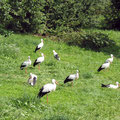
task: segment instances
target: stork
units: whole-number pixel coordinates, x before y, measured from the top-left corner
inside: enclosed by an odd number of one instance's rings
[[[113,62],[113,58],[114,58],[113,54],[111,54],[111,58],[109,58],[105,61],[108,62],[109,60],[111,64]]]
[[[64,84],[68,82],[72,82],[72,88],[73,86],[73,82],[74,80],[79,78],[79,71],[77,69],[76,74],[72,74],[66,77],[65,81],[64,79]]]
[[[54,58],[58,60],[60,60],[60,57],[59,57],[58,53],[55,52],[55,50],[53,50]]]
[[[96,71],[100,72],[101,70],[109,68],[110,64],[110,61],[106,62],[100,66],[98,70]]]
[[[30,55],[29,57],[28,55],[28,60],[23,62],[20,67],[20,68],[22,71],[25,67],[25,73],[27,73],[27,68],[30,64],[31,65]]]
[[[30,73],[30,78],[29,76],[28,83],[32,86],[34,86],[35,85],[37,80],[37,76],[34,74]]]
[[[42,57],[37,58],[34,63],[33,66],[35,67],[38,63],[38,68],[40,71],[40,62],[41,64],[44,60],[44,55],[45,54],[41,53]]]
[[[56,80],[54,79],[52,79],[52,84],[50,83],[47,84],[42,87],[39,92],[37,97],[40,98],[47,94],[47,104],[48,102],[48,93],[49,93],[56,90],[56,84],[58,84]]]
[[[44,44],[43,43],[43,39],[41,39],[41,43],[36,46],[35,52],[36,54],[36,51],[40,50],[40,48],[41,50]]]
[[[119,82],[116,82],[116,85],[108,84],[107,85],[101,84],[101,87],[104,87],[116,89],[119,87]]]

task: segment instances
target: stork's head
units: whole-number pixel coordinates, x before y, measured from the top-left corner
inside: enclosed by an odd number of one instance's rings
[[[43,52],[42,54],[41,52],[42,58],[44,56]]]
[[[28,56],[28,59],[30,59],[30,56]]]
[[[116,85],[119,85],[119,82],[116,82]]]
[[[55,53],[55,50],[53,50],[53,53]]]
[[[32,76],[32,73],[30,73],[30,76]]]
[[[43,42],[43,39],[41,37],[41,42]]]
[[[53,85],[56,81],[55,79],[52,79],[52,80]]]
[[[77,74],[79,71],[80,70],[76,70]]]
[[[56,80],[54,79],[52,79],[52,83],[54,84],[58,84]]]
[[[112,59],[114,57],[112,53],[111,56]]]

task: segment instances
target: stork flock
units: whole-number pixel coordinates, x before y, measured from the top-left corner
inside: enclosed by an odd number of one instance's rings
[[[45,84],[39,91],[38,96],[36,97],[40,98],[47,94],[47,104],[48,102],[48,93],[52,92],[50,91],[55,91],[56,89],[56,84],[58,84],[58,82],[54,79],[52,79],[52,83]],[[109,68],[111,63],[113,62],[113,58],[114,58],[113,54],[111,54],[111,58],[109,58],[99,67],[97,71],[100,72],[102,70],[107,69]],[[64,81],[64,84],[70,82],[72,83],[72,88],[73,86],[73,82],[74,80],[79,78],[79,72],[80,71],[76,70],[76,74],[72,74],[66,77]],[[34,86],[36,84],[37,80],[37,75],[36,75],[32,73],[30,73],[30,78],[29,76],[28,83],[32,86]],[[45,54],[41,53],[41,57],[39,57],[34,61],[33,66],[36,67],[34,66],[38,65],[38,69],[40,70],[40,65],[43,61],[44,63],[44,55]],[[29,57],[28,55],[28,60],[23,62],[20,67],[21,71],[22,70],[25,68],[25,73],[27,73],[27,67],[31,65],[30,55]],[[119,87],[119,83],[117,82],[116,81],[116,85],[109,84],[107,85],[101,84],[101,87],[104,87],[116,89]],[[36,47],[34,52],[36,53],[36,52],[41,50],[44,45],[43,40],[44,39],[41,39],[41,43],[36,46],[38,47]],[[60,58],[58,54],[55,50],[53,50],[53,54],[55,59],[59,61],[60,61]]]

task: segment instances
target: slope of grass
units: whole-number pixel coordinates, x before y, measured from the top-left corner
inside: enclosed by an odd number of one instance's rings
[[[27,56],[31,56],[32,64],[35,59],[41,55],[39,52],[35,53],[33,52],[37,44],[40,43],[40,37],[36,37],[31,35],[12,35],[7,38],[0,36],[0,117],[1,120],[5,119],[31,120],[35,119],[48,120],[97,120],[109,120],[120,120],[120,106],[119,108],[120,100],[120,89],[117,90],[101,88],[101,82],[106,84],[110,83],[115,84],[116,81],[120,82],[119,77],[120,77],[119,70],[119,66],[120,62],[119,58],[120,54],[115,58],[113,64],[111,64],[110,69],[97,73],[98,68],[110,55],[103,52],[96,52],[73,46],[69,46],[61,42],[52,41],[48,38],[44,38],[44,46],[41,50],[45,55],[45,60],[40,66],[40,72],[37,65],[35,68],[31,65],[28,69],[28,74],[26,75],[24,70],[20,70],[20,66],[23,61],[27,60]],[[56,91],[49,94],[49,103],[47,105],[46,96],[40,99],[40,100],[36,98],[40,88],[45,84],[50,83],[52,78],[56,79],[60,83],[57,87]],[[64,85],[63,82],[66,77],[71,73],[75,73],[77,69],[80,71],[80,78],[74,82],[74,87],[72,88],[70,83]],[[27,84],[30,71],[38,76],[37,84],[33,87]],[[115,41],[120,48],[119,40],[120,36],[120,32],[108,31],[102,31],[104,32],[108,32]],[[54,59],[52,51],[53,49],[57,51],[62,61],[58,61]],[[111,51],[112,49],[108,52],[117,54],[116,51]]]

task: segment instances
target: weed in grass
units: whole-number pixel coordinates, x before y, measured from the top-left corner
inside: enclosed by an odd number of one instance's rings
[[[85,73],[82,75],[84,79],[88,79],[93,78],[93,77],[92,73]]]

